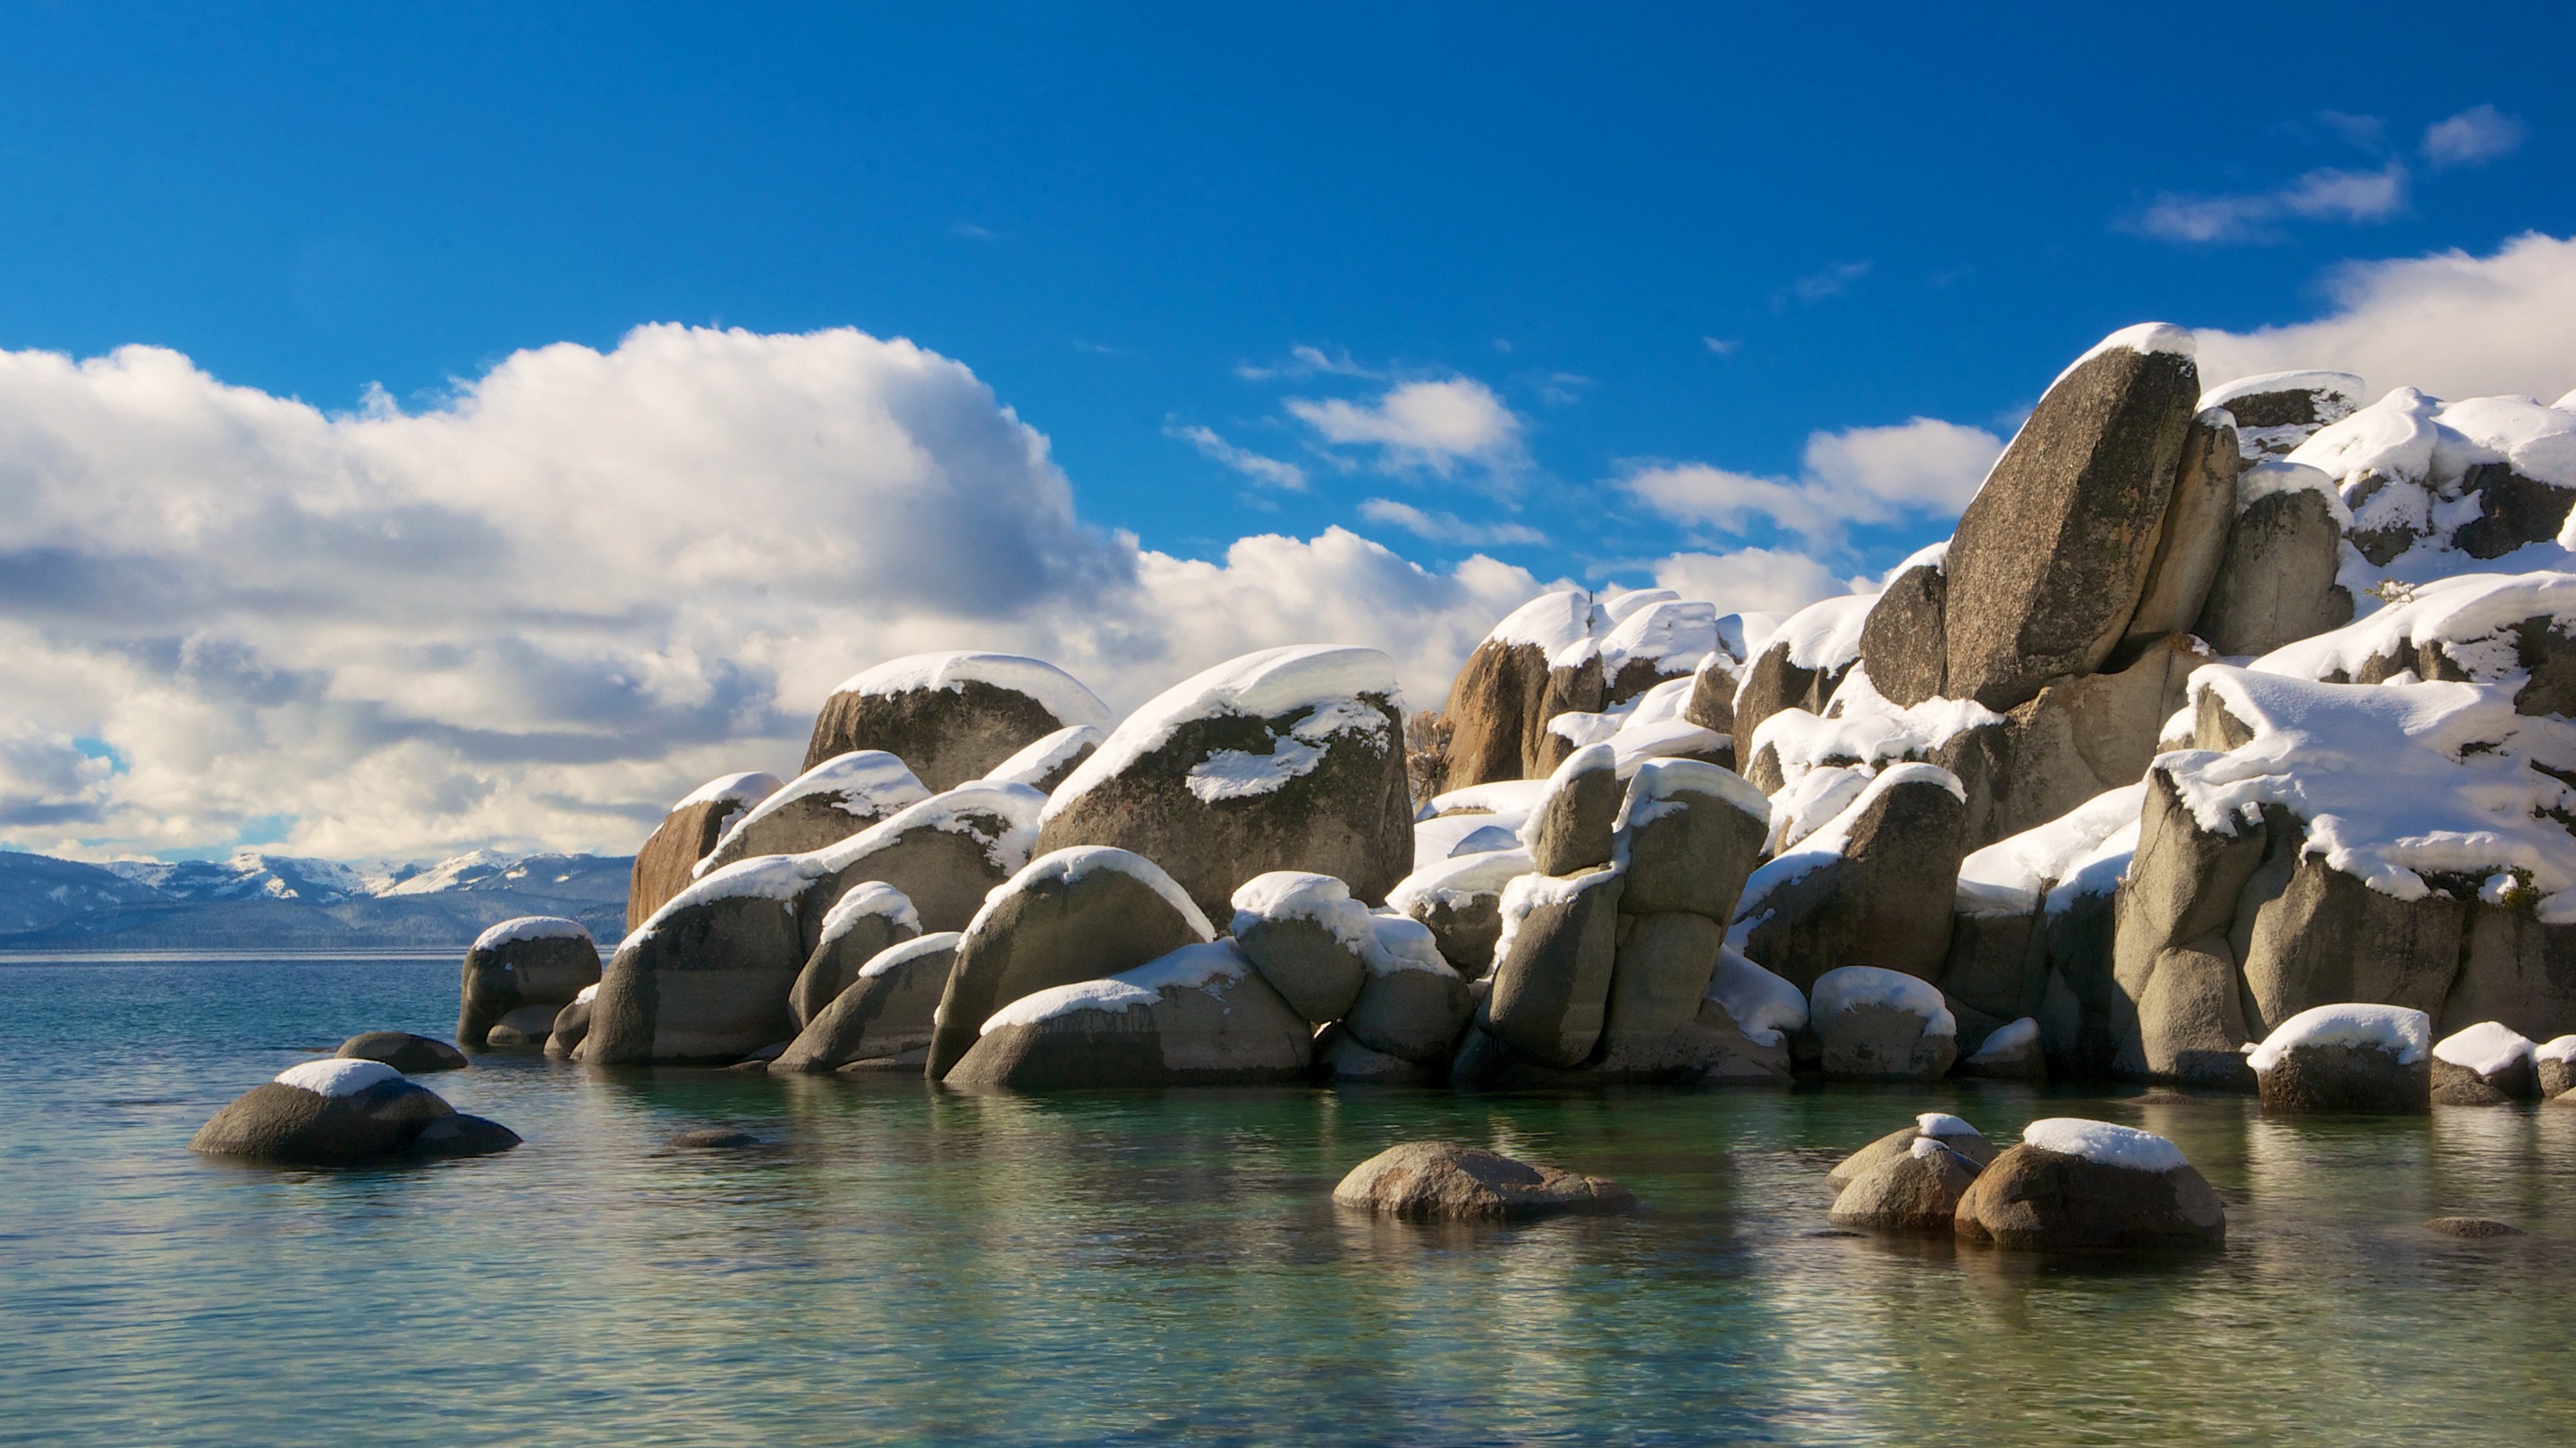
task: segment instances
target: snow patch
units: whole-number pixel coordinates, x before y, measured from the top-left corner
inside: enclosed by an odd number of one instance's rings
[[[1388,891],[1388,907],[1410,914],[1437,906],[1461,909],[1480,896],[1500,896],[1512,881],[1535,872],[1534,860],[1525,852],[1517,849],[1449,858],[1418,869]]]
[[[671,813],[702,803],[729,803],[745,808],[753,806],[784,786],[775,774],[753,771],[720,776],[701,785],[674,804]]]
[[[403,1075],[390,1066],[373,1060],[328,1058],[303,1063],[280,1072],[273,1080],[277,1083],[299,1088],[329,1098],[350,1097],[388,1081],[404,1080]]]
[[[2037,1022],[2031,1017],[2021,1017],[1990,1033],[1977,1050],[1967,1059],[1974,1063],[1991,1063],[2005,1060],[2036,1045],[2040,1034]]]
[[[1826,599],[1790,614],[1765,639],[1761,647],[1765,653],[1774,648],[1784,649],[1787,663],[1806,670],[1833,672],[1859,660],[1861,632],[1878,595],[1873,593],[1844,595]]]
[[[2118,349],[2146,355],[2167,354],[2188,357],[2196,356],[2196,339],[2189,330],[2160,322],[2145,322],[2119,329],[2097,343],[2065,368],[2052,383],[2061,382],[2070,374],[2098,356]]]
[[[2181,1150],[2167,1138],[2135,1128],[2080,1118],[2049,1118],[2030,1123],[2023,1131],[2021,1144],[2037,1149],[2077,1157],[2097,1164],[2162,1175],[2188,1165]]]
[[[1921,1113],[1916,1117],[1917,1129],[1923,1135],[1930,1138],[1975,1137],[1981,1139],[1983,1134],[1962,1118],[1948,1113]]]
[[[2537,1047],[2534,1042],[2498,1022],[2490,1021],[2472,1025],[2441,1040],[2432,1047],[2435,1059],[2471,1070],[2484,1077],[2493,1077],[2522,1062],[2534,1059]]]
[[[882,881],[865,881],[851,887],[827,912],[820,927],[818,946],[827,945],[847,934],[863,920],[872,917],[881,917],[891,920],[897,927],[918,932],[921,924],[916,908],[905,893]]]
[[[927,934],[893,944],[871,957],[857,972],[857,978],[863,979],[883,976],[910,962],[941,951],[954,949],[963,939],[962,933],[953,931]]]
[[[1647,661],[1663,674],[1688,673],[1720,646],[1716,611],[1713,604],[1669,598],[1652,602],[1623,615],[1601,642],[1600,653],[1605,676],[1613,677],[1631,660]]]
[[[2137,825],[2145,796],[2144,782],[2105,792],[2057,819],[1970,853],[1962,862],[1955,899],[1957,914],[1979,917],[2025,915],[2039,909],[2046,894],[2124,828]]]
[[[1213,938],[1216,932],[1190,897],[1163,869],[1145,857],[1123,849],[1106,846],[1077,846],[1056,850],[1031,861],[1002,885],[992,891],[969,925],[967,933],[973,934],[1003,901],[1046,883],[1059,881],[1069,886],[1102,872],[1122,874],[1148,887],[1175,910],[1203,940]]]
[[[1789,1034],[1806,1026],[1810,1016],[1807,998],[1794,984],[1754,962],[1732,948],[1723,948],[1706,997],[1719,1005],[1747,1039],[1766,1048],[1779,1047]]]
[[[1902,972],[1867,966],[1846,966],[1820,974],[1810,994],[1811,1016],[1819,1018],[1844,1013],[1863,1006],[1876,1006],[1913,1015],[1926,1021],[1925,1035],[1956,1036],[1956,1020],[1938,989],[1927,981]]]
[[[1100,728],[1085,724],[1069,726],[1034,741],[992,768],[983,778],[987,782],[1023,784],[1033,788],[1085,749],[1099,744],[1105,737]]]
[[[1406,915],[1383,910],[1370,914],[1371,939],[1363,956],[1372,975],[1385,975],[1405,971],[1418,971],[1449,976],[1458,974],[1440,953],[1434,935],[1426,925]]]
[[[1586,592],[1560,588],[1541,595],[1508,614],[1487,636],[1487,641],[1507,646],[1526,645],[1538,648],[1553,667],[1574,667],[1596,652],[1598,635],[1608,626],[1609,616]]]
[[[1230,932],[1238,937],[1266,920],[1303,919],[1324,929],[1353,954],[1366,955],[1375,938],[1368,907],[1352,898],[1344,881],[1326,874],[1292,871],[1273,871],[1258,876],[1240,886],[1230,898],[1235,910]]]
[[[2364,383],[2361,377],[2343,372],[2307,370],[2257,374],[2204,389],[2196,405],[2196,411],[2225,407],[2249,397],[2290,392],[2314,392],[2320,425],[2337,421],[2358,408]]]
[[[1058,667],[1038,659],[998,653],[949,651],[911,655],[884,662],[845,680],[834,693],[885,696],[920,690],[962,691],[967,682],[978,682],[1033,698],[1062,724],[1105,726],[1112,716],[1108,708],[1087,687]]]
[[[1503,889],[1499,905],[1501,924],[1493,959],[1498,963],[1506,957],[1526,916],[1542,908],[1562,908],[1574,905],[1583,892],[1621,878],[1616,868],[1601,867],[1562,877],[1530,873],[1513,878]]]
[[[475,951],[486,951],[520,941],[561,938],[591,939],[591,932],[577,921],[555,916],[525,916],[499,922],[479,934],[470,948]]]

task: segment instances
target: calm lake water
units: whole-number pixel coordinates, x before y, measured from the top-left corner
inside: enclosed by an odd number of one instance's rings
[[[507,1057],[426,1080],[455,1104],[513,1125],[528,1143],[508,1156],[414,1168],[319,1173],[224,1166],[184,1150],[196,1126],[233,1095],[361,1028],[453,1029],[452,960],[0,964],[0,1442],[21,1443],[1433,1442],[2038,1444],[2559,1442],[2576,1419],[2576,1108],[2446,1109],[2430,1119],[2267,1123],[2246,1100],[1977,1087],[1475,1097],[1423,1092],[1292,1090],[1012,1099],[943,1096],[912,1080],[857,1082],[671,1072],[619,1076]],[[1922,1243],[1821,1236],[1831,1161],[1925,1108],[1956,1111],[2001,1140],[2038,1115],[2091,1114],[2175,1138],[2229,1204],[2225,1253],[2152,1265],[2030,1260]],[[1623,1180],[1649,1207],[1636,1217],[1450,1232],[1352,1219],[1327,1200],[1341,1173],[1390,1142],[1445,1135]],[[746,1128],[773,1144],[748,1154],[669,1153],[664,1138],[701,1125]],[[2494,1215],[2530,1229],[2527,1238],[2462,1243],[2421,1229],[2440,1214]]]

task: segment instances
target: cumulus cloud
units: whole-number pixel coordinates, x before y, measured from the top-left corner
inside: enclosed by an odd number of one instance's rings
[[[2420,150],[2436,169],[2483,163],[2513,152],[2525,138],[2528,131],[2520,121],[2503,115],[2491,104],[2482,104],[2430,125],[2423,135]]]
[[[2484,258],[2455,250],[2422,257],[2356,264],[2331,278],[2332,312],[2316,320],[2240,333],[2198,330],[2200,374],[2213,382],[2264,372],[2310,367],[2360,374],[2374,393],[2405,385],[2448,397],[2502,394],[2534,395],[2547,402],[2576,385],[2576,240],[2525,233]]]
[[[1964,507],[2001,451],[2003,442],[1988,431],[1918,416],[1903,424],[1810,434],[1798,478],[1757,476],[1700,463],[1640,467],[1619,484],[1653,510],[1678,522],[1738,533],[1759,517],[1817,543],[1837,542],[1850,526],[1890,523],[1909,513],[1946,517]]]
[[[1189,442],[1203,455],[1258,482],[1293,491],[1304,491],[1308,481],[1306,471],[1297,465],[1246,450],[1230,443],[1212,429],[1197,424],[1166,428],[1166,435]]]
[[[1526,572],[1483,558],[1434,573],[1350,533],[1241,540],[1217,563],[1168,558],[1084,523],[1046,445],[959,362],[846,329],[789,337],[657,325],[604,352],[567,344],[515,354],[434,410],[407,415],[381,401],[345,417],[213,379],[174,352],[138,346],[81,362],[45,352],[0,353],[0,666],[14,687],[0,702],[0,837],[20,847],[112,854],[227,845],[253,823],[283,821],[283,848],[330,855],[423,854],[480,845],[628,850],[671,799],[715,772],[794,766],[814,710],[837,681],[882,658],[934,647],[999,647],[1053,658],[1127,706],[1221,657],[1266,643],[1339,639],[1390,648],[1416,694],[1435,699],[1476,636],[1540,585]]]
[[[1544,532],[1524,524],[1508,522],[1473,523],[1446,512],[1432,512],[1394,500],[1378,498],[1361,503],[1361,515],[1373,521],[1389,524],[1431,541],[1467,545],[1541,544],[1547,541]]]
[[[1747,548],[1724,553],[1682,552],[1666,556],[1652,564],[1655,583],[1688,597],[1713,602],[1721,612],[1790,612],[1814,602],[1861,588],[1863,581],[1841,579],[1817,559],[1795,551],[1761,548]]]
[[[1343,399],[1289,399],[1288,411],[1313,428],[1328,445],[1377,447],[1381,467],[1389,471],[1424,469],[1448,477],[1461,462],[1506,463],[1517,456],[1521,447],[1522,421],[1490,388],[1471,378],[1401,382],[1372,403],[1359,404]]]
[[[2375,172],[2320,167],[2281,187],[2261,193],[2203,196],[2164,194],[2147,207],[2135,223],[2137,230],[2164,240],[2206,244],[2272,239],[2280,235],[2275,223],[2289,219],[2358,223],[2382,220],[2403,210],[2407,203],[2407,170],[2394,160]]]

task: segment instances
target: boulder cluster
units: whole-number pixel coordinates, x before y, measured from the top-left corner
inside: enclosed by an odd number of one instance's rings
[[[1828,1217],[1835,1226],[1854,1231],[1950,1233],[1962,1242],[2013,1250],[2123,1250],[2215,1247],[2224,1241],[2226,1214],[2213,1189],[2167,1138],[2134,1128],[2079,1118],[2050,1118],[2027,1125],[2020,1142],[2000,1152],[1962,1118],[1929,1112],[1915,1122],[1847,1156],[1827,1177],[1838,1193]]]

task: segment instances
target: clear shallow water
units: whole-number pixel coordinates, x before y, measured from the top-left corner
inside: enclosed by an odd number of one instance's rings
[[[529,1142],[503,1158],[361,1172],[278,1171],[208,1163],[183,1144],[233,1094],[361,1028],[451,1029],[452,961],[0,965],[0,1443],[1192,1442],[2546,1443],[2575,1423],[2576,1107],[2442,1111],[2428,1121],[2265,1122],[2241,1099],[2040,1094],[2008,1086],[1493,1097],[1295,1090],[1017,1099],[938,1096],[915,1081],[772,1080],[715,1073],[605,1074],[508,1058],[427,1080],[456,1105],[512,1124]],[[1821,1236],[1830,1162],[1923,1109],[1953,1109],[2000,1138],[2037,1115],[2086,1114],[2145,1126],[2177,1139],[2230,1205],[2225,1254],[2157,1264],[2036,1261],[1911,1242]],[[1339,1174],[1391,1141],[1448,1135],[1623,1180],[1649,1205],[1638,1217],[1451,1232],[1352,1219],[1327,1201]],[[750,1129],[775,1145],[746,1154],[667,1153],[666,1136],[707,1124]],[[2421,1230],[2435,1214],[2496,1215],[2533,1235],[2471,1244]]]

